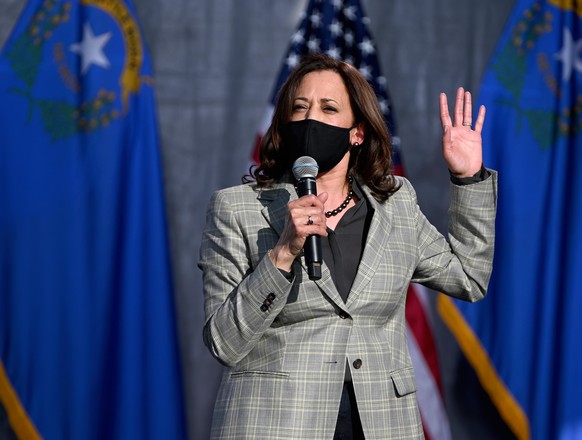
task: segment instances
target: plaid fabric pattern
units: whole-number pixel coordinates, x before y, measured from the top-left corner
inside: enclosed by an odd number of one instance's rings
[[[409,281],[420,282],[459,298],[476,301],[485,295],[492,265],[496,203],[497,175],[493,172],[486,181],[466,186],[452,186],[449,241],[430,225],[418,207],[414,191],[407,179],[401,178],[402,187],[384,203],[377,203],[364,186],[364,191],[374,210],[365,250],[347,302],[343,303],[324,264],[322,280],[309,280],[303,258],[296,260],[293,281],[289,282],[274,266],[266,254],[275,245],[284,226],[287,203],[297,197],[292,184],[280,183],[269,189],[257,189],[253,183],[215,192],[210,202],[199,262],[204,275],[206,321],[203,334],[206,345],[218,360],[229,367],[225,371],[215,406],[211,436],[216,439],[328,439],[333,437],[342,390],[346,356],[349,361],[362,424],[367,439],[413,439],[424,438],[416,401],[414,376],[406,342],[405,299]]]

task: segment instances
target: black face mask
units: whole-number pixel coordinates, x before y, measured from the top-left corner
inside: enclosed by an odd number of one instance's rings
[[[349,149],[350,145],[349,133],[352,128],[343,128],[327,124],[311,119],[305,119],[305,120],[290,122],[286,125],[283,131],[283,144],[294,160],[302,156],[309,156],[316,160],[319,167],[319,173],[328,171],[335,167],[341,160]]]

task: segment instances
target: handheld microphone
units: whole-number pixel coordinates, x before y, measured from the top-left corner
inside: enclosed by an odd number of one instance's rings
[[[293,174],[297,182],[297,191],[299,197],[312,194],[317,196],[316,182],[316,178],[319,168],[317,162],[312,158],[308,156],[302,156],[295,161],[292,168]],[[321,243],[321,236],[317,235],[311,235],[307,237],[304,246],[304,254],[306,263],[308,270],[309,279],[314,280],[321,279],[322,252]]]

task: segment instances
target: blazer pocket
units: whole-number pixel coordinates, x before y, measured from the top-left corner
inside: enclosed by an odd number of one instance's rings
[[[416,391],[416,387],[413,368],[411,367],[397,370],[391,373],[391,377],[394,387],[396,396],[401,397],[412,393]]]
[[[230,375],[231,378],[256,377],[258,378],[263,377],[263,378],[288,379],[290,375],[285,372],[270,371],[258,370],[250,370],[246,371],[240,371],[232,372]]]

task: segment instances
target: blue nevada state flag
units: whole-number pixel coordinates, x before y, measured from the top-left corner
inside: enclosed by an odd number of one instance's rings
[[[150,63],[130,0],[30,0],[0,56],[0,407],[0,418],[8,418],[13,433],[20,438],[73,439],[177,439],[185,437],[183,401],[155,109]]]
[[[582,318],[582,120],[582,2],[573,0],[518,0],[482,84],[480,101],[487,106],[487,121],[483,133],[485,148],[484,163],[499,171],[499,196],[494,270],[488,295],[482,303],[474,305],[456,304],[441,302],[441,311],[458,338],[468,359],[493,403],[515,437],[522,438],[565,440],[582,438]]]

